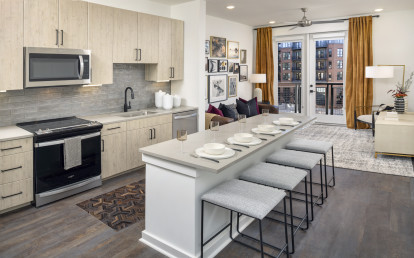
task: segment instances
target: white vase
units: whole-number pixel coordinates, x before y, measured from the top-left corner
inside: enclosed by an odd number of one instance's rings
[[[179,107],[181,104],[181,97],[178,95],[174,95],[173,98],[173,106],[175,107]]]
[[[163,97],[166,93],[161,91],[160,89],[159,91],[155,93],[155,106],[158,108],[162,108],[163,106]]]
[[[173,97],[171,95],[167,94],[166,93],[163,97],[163,108],[167,110],[172,109],[173,105]]]

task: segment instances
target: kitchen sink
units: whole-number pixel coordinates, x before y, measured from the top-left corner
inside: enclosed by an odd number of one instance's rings
[[[123,117],[134,117],[145,116],[153,114],[157,114],[159,112],[155,111],[152,111],[143,110],[139,111],[135,111],[129,112],[122,114],[116,116]]]

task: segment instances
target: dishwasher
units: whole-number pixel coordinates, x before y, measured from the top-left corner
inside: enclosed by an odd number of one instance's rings
[[[187,130],[188,135],[189,134],[195,133],[199,130],[197,130],[198,124],[198,112],[197,110],[194,110],[190,111],[182,112],[178,113],[174,113],[172,119],[172,137],[174,140],[177,136],[177,130]]]

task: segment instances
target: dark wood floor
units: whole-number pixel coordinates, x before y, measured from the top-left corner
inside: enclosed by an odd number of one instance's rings
[[[297,233],[295,257],[413,257],[414,251],[414,178],[385,175],[341,169],[337,169],[337,186],[329,192],[327,203],[321,208],[315,207],[315,219],[308,231]],[[144,169],[108,181],[101,187],[37,209],[32,207],[24,208],[19,211],[0,216],[0,257],[165,257],[138,241],[141,235],[138,223],[117,232],[76,206],[80,202],[125,185],[131,182],[138,181],[145,177]],[[236,243],[230,243],[217,257],[260,257],[257,253],[243,247]],[[264,236],[269,242],[282,240],[281,226],[265,220]],[[258,225],[254,223],[244,231],[254,235]],[[295,204],[294,209],[300,212],[299,207]]]

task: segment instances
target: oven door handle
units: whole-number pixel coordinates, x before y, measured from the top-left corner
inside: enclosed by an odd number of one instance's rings
[[[64,144],[64,139],[59,140],[46,142],[37,143],[35,144],[35,148],[50,146],[62,144]],[[98,136],[102,135],[101,134],[100,132],[96,132],[96,133],[89,134],[81,136],[81,138],[82,140]]]

